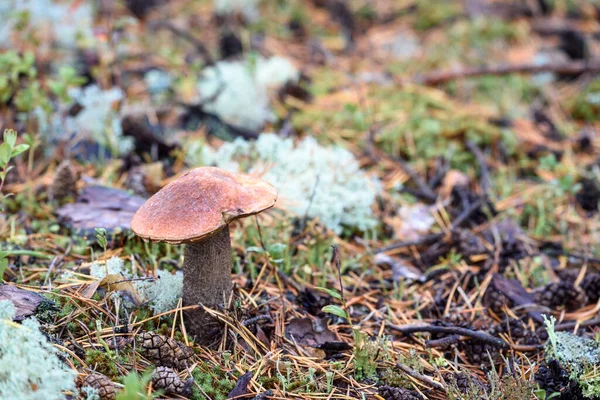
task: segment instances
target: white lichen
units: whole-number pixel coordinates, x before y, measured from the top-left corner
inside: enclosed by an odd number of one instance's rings
[[[150,282],[137,282],[136,286],[139,293],[150,303],[155,315],[174,309],[182,296],[183,288],[183,273],[179,271],[174,274],[164,270],[157,271],[158,278]]]
[[[90,275],[95,278],[99,279],[103,279],[108,275],[119,275],[125,278],[130,278],[131,274],[125,267],[124,261],[117,257],[112,257],[104,263],[93,263],[90,267]]]
[[[11,321],[16,311],[11,301],[0,301],[0,398],[5,399],[37,400],[41,399],[56,400],[64,398],[63,391],[74,391],[77,372],[70,369],[57,356],[57,351],[48,341],[39,329],[39,323],[33,318],[27,319],[20,325]]]
[[[221,61],[214,66],[204,70],[198,82],[197,89],[201,96],[200,100],[205,110],[215,114],[222,120],[228,124],[253,130],[259,130],[268,122],[273,120],[274,116],[270,107],[269,90],[278,88],[289,82],[297,81],[299,77],[299,72],[289,61],[281,57],[273,57],[269,59],[259,57],[253,60],[229,61]]]
[[[278,56],[274,56],[267,59],[259,56],[256,62],[256,71],[255,75],[258,84],[263,87],[268,88],[284,86],[287,82],[297,82],[300,76],[299,72],[295,66],[286,58]]]
[[[223,15],[239,13],[247,19],[251,21],[258,18],[258,6],[259,0],[214,0],[214,7],[216,14]]]
[[[66,133],[92,139],[117,154],[127,153],[132,148],[133,144],[131,138],[122,137],[121,122],[119,114],[114,108],[117,103],[123,99],[124,95],[121,89],[116,87],[106,90],[102,90],[96,85],[91,85],[83,88],[78,87],[68,90],[72,100],[84,108],[74,117],[67,117],[64,121],[64,129]]]
[[[51,0],[3,0],[0,9],[0,36],[1,40],[0,47],[7,45],[10,32],[15,30],[15,21],[20,19],[27,21],[27,28],[35,30],[46,38],[52,40],[62,47],[71,48],[76,47],[78,43],[90,43],[94,39],[93,28],[94,13],[92,4],[82,2],[75,7],[69,2],[59,2]]]
[[[85,399],[86,400],[101,400],[99,393],[99,391],[95,388],[88,386],[84,386],[81,388],[81,392]]]
[[[152,69],[144,75],[144,80],[147,86],[149,92],[153,95],[160,95],[166,92],[171,86],[173,82],[173,77],[168,73],[161,70],[156,69]]]
[[[314,138],[308,137],[295,145],[292,139],[283,139],[274,134],[262,134],[254,143],[240,139],[225,144],[215,151],[206,145],[199,149],[192,149],[190,153],[190,163],[195,164],[214,165],[231,171],[255,173],[278,189],[282,205],[301,217],[319,218],[322,223],[337,233],[341,233],[344,227],[352,227],[364,232],[378,225],[372,210],[380,185],[378,180],[362,171],[357,161],[351,152],[338,146],[323,147]]]

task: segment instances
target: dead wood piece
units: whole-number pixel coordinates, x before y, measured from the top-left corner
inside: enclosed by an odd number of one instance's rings
[[[414,83],[429,85],[435,85],[445,83],[449,81],[487,75],[503,75],[516,73],[523,74],[534,74],[546,72],[553,72],[561,75],[572,76],[579,75],[583,73],[600,73],[600,60],[588,61],[576,61],[540,64],[531,63],[517,64],[510,64],[479,67],[466,67],[462,69],[440,71],[436,71],[417,77],[413,79]]]
[[[393,330],[404,335],[410,335],[414,333],[419,333],[424,332],[428,333],[449,334],[467,336],[490,344],[496,347],[503,348],[509,347],[505,341],[481,331],[476,331],[469,329],[460,327],[446,326],[418,325],[412,325],[400,326],[389,324],[388,327]]]

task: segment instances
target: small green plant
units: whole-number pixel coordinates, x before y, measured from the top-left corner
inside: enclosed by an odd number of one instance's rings
[[[6,176],[13,167],[9,163],[12,159],[29,149],[29,144],[16,144],[17,138],[17,132],[11,129],[5,129],[3,137],[3,141],[0,145],[0,194],[2,200],[11,195],[12,194],[3,195],[2,192]],[[0,206],[0,211],[3,211],[3,200]]]
[[[95,228],[95,236],[97,240],[99,245],[103,248],[104,253],[106,253],[108,240],[107,239],[107,233],[105,229],[103,228]],[[107,274],[108,276],[108,272],[107,270]]]
[[[4,200],[13,194],[10,193],[5,195],[2,191],[7,174],[14,167],[8,164],[13,158],[28,150],[30,145],[24,144],[16,144],[17,138],[17,132],[11,129],[5,129],[3,137],[3,141],[0,145],[0,212],[4,211]],[[0,281],[8,265],[8,257],[11,252],[0,250]]]
[[[549,400],[561,396],[561,392],[556,392],[549,394],[543,389],[538,389],[533,392],[538,400]]]
[[[384,338],[378,338],[375,340],[371,340],[367,334],[362,332],[357,329],[352,330],[355,343],[354,348],[354,365],[357,379],[359,380],[373,378],[376,376],[377,370],[377,361],[382,352],[385,353],[386,342]]]
[[[7,106],[9,102],[13,104],[18,111],[30,111],[39,106],[43,108],[49,109],[50,104],[46,96],[40,95],[42,92],[41,84],[37,79],[37,70],[35,66],[35,57],[33,53],[27,52],[21,55],[14,51],[8,51],[0,55],[0,106]]]
[[[556,319],[551,315],[548,319],[545,314],[542,315],[544,322],[545,328],[547,332],[548,336],[548,340],[546,346],[546,358],[556,358],[557,356],[556,351],[558,343],[556,334],[555,329]]]
[[[156,397],[156,395],[151,395],[149,396],[145,394],[147,385],[151,379],[152,375],[152,371],[145,372],[141,377],[136,372],[132,371],[124,379],[124,388],[123,392],[117,394],[116,400],[144,400],[151,399]]]

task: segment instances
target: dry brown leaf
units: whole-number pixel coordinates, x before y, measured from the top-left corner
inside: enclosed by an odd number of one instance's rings
[[[143,300],[137,292],[131,281],[117,274],[109,274],[104,278],[89,285],[83,293],[83,297],[90,298],[96,293],[98,289],[102,288],[108,292],[117,292],[125,296],[137,306],[142,305]]]

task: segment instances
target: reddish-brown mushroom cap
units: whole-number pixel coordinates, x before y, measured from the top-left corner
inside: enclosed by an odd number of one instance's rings
[[[213,234],[235,219],[258,213],[273,206],[277,199],[277,191],[271,184],[254,177],[230,172],[214,167],[201,167],[192,170],[167,185],[154,195],[136,212],[131,223],[131,229],[143,239],[174,244],[195,242]]]

